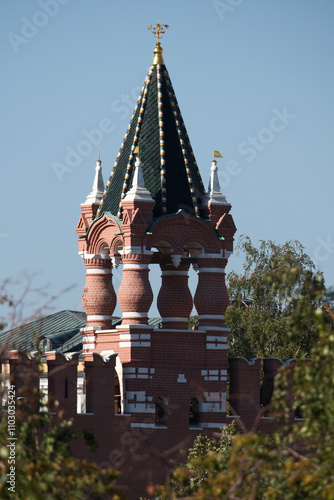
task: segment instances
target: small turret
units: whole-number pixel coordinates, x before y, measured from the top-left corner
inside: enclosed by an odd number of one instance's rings
[[[91,193],[87,197],[83,205],[99,205],[103,195],[104,189],[104,183],[102,175],[102,168],[101,166],[102,162],[100,158],[100,149],[99,147],[98,156],[98,160],[96,161],[95,174],[94,180]]]

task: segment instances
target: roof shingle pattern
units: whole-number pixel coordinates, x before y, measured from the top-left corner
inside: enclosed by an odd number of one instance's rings
[[[139,152],[142,162],[142,168],[145,184],[156,204],[154,210],[154,217],[176,213],[181,209],[193,215],[200,215],[199,210],[205,191],[199,171],[169,76],[165,65],[152,65],[146,79],[118,155],[98,211],[98,217],[106,213],[122,218],[122,200],[131,187],[135,166],[135,149],[139,145]]]

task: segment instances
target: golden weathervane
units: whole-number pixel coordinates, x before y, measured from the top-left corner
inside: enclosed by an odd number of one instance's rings
[[[165,29],[169,29],[169,25],[164,24],[160,24],[159,22],[155,25],[157,26],[152,27],[152,25],[148,26],[148,28],[147,29],[151,31],[155,36],[155,37],[157,40],[161,39],[163,34],[165,33]]]

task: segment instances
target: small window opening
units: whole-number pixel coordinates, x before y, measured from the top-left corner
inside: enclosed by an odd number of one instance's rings
[[[166,421],[166,413],[165,411],[163,398],[159,397],[156,399],[155,406],[155,424],[158,425],[164,425]]]
[[[199,425],[199,420],[200,422],[199,415],[199,403],[197,398],[192,398],[190,402],[189,425]]]
[[[65,381],[65,398],[68,398],[68,379],[66,376]]]

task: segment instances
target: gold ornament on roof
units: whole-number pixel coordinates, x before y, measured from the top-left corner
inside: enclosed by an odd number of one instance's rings
[[[149,25],[147,29],[151,31],[155,36],[155,37],[158,41],[163,37],[161,36],[165,33],[165,29],[169,29],[169,25],[165,24],[162,24],[158,22],[156,25],[157,26],[152,27],[152,25]]]
[[[168,25],[159,23],[159,20],[156,26],[152,27],[152,25],[148,26],[148,30],[149,30],[154,34],[156,39],[157,39],[156,45],[154,49],[154,54],[153,65],[165,65],[164,60],[162,54],[164,53],[159,40],[163,37],[162,36],[169,27]]]

